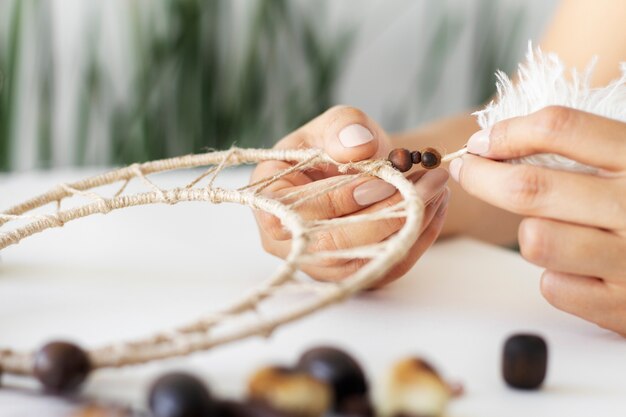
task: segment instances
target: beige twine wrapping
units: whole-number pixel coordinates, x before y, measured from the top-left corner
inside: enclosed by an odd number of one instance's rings
[[[67,222],[98,213],[105,214],[111,211],[133,206],[161,203],[172,204],[185,201],[228,202],[242,204],[267,212],[279,218],[292,236],[292,245],[290,253],[272,277],[229,306],[178,328],[141,339],[113,344],[89,350],[93,368],[118,367],[188,354],[256,335],[268,336],[279,326],[291,322],[344,299],[376,282],[404,257],[417,238],[423,217],[424,204],[417,195],[414,185],[382,159],[343,164],[337,163],[320,150],[264,150],[232,148],[226,151],[184,156],[132,165],[70,184],[62,184],[48,192],[0,213],[0,226],[18,221],[26,223],[0,235],[0,250],[46,229],[63,226]],[[334,185],[323,192],[334,190],[359,177],[376,176],[395,186],[404,200],[395,206],[367,215],[357,215],[327,220],[305,221],[294,211],[297,206],[317,195],[290,195],[291,203],[287,204],[260,194],[262,190],[275,181],[293,172],[305,170],[319,164],[334,164],[342,172],[351,175],[340,176]],[[378,244],[343,250],[308,253],[307,246],[315,232],[350,223],[371,221],[405,216],[403,227],[390,238]],[[275,175],[234,190],[214,187],[214,181],[224,168],[242,164],[251,164],[268,160],[293,161],[293,166]],[[300,264],[331,258],[359,258],[370,259],[366,264],[342,282],[330,283],[302,281],[294,278]],[[209,168],[184,187],[161,189],[147,177],[152,173],[205,166]],[[0,368],[7,373],[32,375],[32,353],[0,348]],[[312,296],[291,304],[278,314],[268,318],[259,312],[259,306],[279,296],[293,293],[305,293]],[[106,198],[90,190],[98,186],[121,182],[121,187],[112,197]],[[88,197],[89,203],[61,211],[61,202],[74,196]],[[147,191],[124,195],[128,183],[137,177],[146,187]],[[56,203],[56,210],[46,214],[25,214],[50,203]],[[198,185],[207,178],[207,186]]]

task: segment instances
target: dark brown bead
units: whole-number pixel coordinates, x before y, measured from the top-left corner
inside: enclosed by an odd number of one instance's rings
[[[510,337],[506,340],[503,351],[502,362],[502,374],[505,381],[510,387],[521,389],[536,389],[541,386],[546,376],[548,352],[546,343],[540,336],[529,334],[518,334]]]
[[[364,372],[358,362],[350,355],[342,350],[336,348],[325,346],[321,346],[309,350],[303,353],[298,362],[297,368],[306,372],[318,379],[326,382],[332,386],[334,398],[336,408],[348,397],[359,396],[363,397],[367,395],[368,391],[368,383]]]
[[[402,148],[396,148],[389,153],[388,158],[394,168],[401,172],[406,172],[411,169],[413,163],[412,162],[411,152],[409,150]]]
[[[49,343],[44,346],[35,354],[34,361],[34,374],[47,391],[54,393],[66,393],[77,389],[86,379],[91,369],[91,365],[87,353],[77,346],[71,343],[59,341]]]
[[[438,167],[441,163],[441,155],[436,149],[432,148],[427,148],[422,151],[421,158],[421,164],[423,168],[430,169],[434,169]]]
[[[330,414],[335,417],[373,417],[375,414],[374,409],[367,395],[353,395],[342,400],[335,410]]]
[[[415,151],[411,152],[412,163],[415,164],[419,164],[421,163],[422,155],[420,151]]]
[[[154,417],[217,417],[217,406],[205,384],[193,375],[181,372],[173,372],[160,377],[152,386],[149,393],[148,403]]]

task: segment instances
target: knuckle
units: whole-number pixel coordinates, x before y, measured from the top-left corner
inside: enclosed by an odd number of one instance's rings
[[[333,218],[338,217],[342,215],[341,207],[344,207],[346,203],[344,195],[346,193],[338,192],[334,192],[330,193],[326,193],[321,196],[321,200],[319,200],[319,204],[324,205],[321,209],[322,212],[328,212],[329,216]]]
[[[554,106],[548,106],[540,110],[536,114],[536,126],[543,135],[552,138],[556,137],[555,134],[563,130],[571,123],[574,113],[570,108],[562,106]]]
[[[313,253],[322,252],[332,252],[349,247],[349,239],[341,229],[334,229],[334,230],[319,232],[309,245],[309,251]],[[346,259],[336,258],[331,259],[322,259],[316,262],[318,266],[331,267],[341,265],[346,263]]]
[[[326,113],[332,122],[333,121],[343,119],[351,120],[355,123],[359,123],[364,124],[369,118],[365,112],[355,107],[343,105],[337,105],[330,108]]]
[[[549,179],[541,170],[534,167],[523,165],[514,166],[508,179],[508,185],[506,188],[507,196],[507,200],[511,210],[521,213],[530,213],[536,210],[540,207],[542,201],[549,190]]]
[[[550,255],[552,251],[550,241],[546,232],[545,227],[542,221],[538,219],[524,219],[519,227],[518,237],[521,255],[530,262],[541,266],[545,266],[549,263]]]

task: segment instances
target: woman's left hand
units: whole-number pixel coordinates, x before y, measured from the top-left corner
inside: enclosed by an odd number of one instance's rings
[[[467,192],[496,206],[526,216],[519,228],[518,237],[522,255],[531,262],[545,268],[541,282],[542,295],[554,306],[626,336],[626,123],[613,120],[565,107],[551,106],[527,116],[512,118],[495,124],[491,130],[480,131],[471,137],[467,146],[470,153],[451,162],[450,173]],[[527,165],[497,162],[538,153],[555,153],[599,169],[596,175],[561,171]]]

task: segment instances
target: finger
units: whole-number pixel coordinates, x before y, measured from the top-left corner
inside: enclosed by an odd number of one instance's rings
[[[405,258],[395,265],[382,281],[374,285],[374,287],[379,287],[400,277],[406,273],[426,250],[426,249],[432,245],[441,231],[447,211],[448,201],[448,196],[449,191],[445,190],[441,197],[437,199],[427,206],[425,212],[425,226],[418,239],[409,250]],[[359,269],[369,262],[369,259],[353,259],[346,263],[336,266],[303,265],[302,270],[317,280],[326,281],[339,281],[353,274]]]
[[[538,153],[555,153],[586,164],[611,171],[621,171],[626,169],[626,123],[574,109],[558,106],[550,106],[526,116],[516,117],[496,123],[491,130],[483,130],[476,133],[469,139],[467,146],[469,152],[493,159],[505,160]]]
[[[610,232],[551,220],[534,218],[525,218],[520,225],[518,234],[521,253],[524,258],[537,265],[559,272],[598,277],[609,280],[625,281],[626,277],[626,246],[623,239]]]
[[[450,173],[468,193],[496,206],[512,212],[524,215],[543,217],[609,229],[620,229],[626,227],[626,220],[622,214],[620,200],[626,204],[626,195],[621,191],[623,178],[608,178],[554,170],[526,165],[513,165],[471,155],[466,155],[452,161],[449,167]]]
[[[614,306],[610,305],[612,298],[609,289],[603,281],[595,278],[546,270],[543,274],[541,280],[541,292],[544,297],[550,304],[559,309],[598,324],[602,324],[608,310]]]
[[[406,274],[426,251],[436,240],[440,234],[444,224],[448,209],[449,194],[449,190],[447,190],[436,210],[430,218],[430,220],[418,239],[413,245],[405,258],[393,267],[393,269],[386,275],[384,279],[372,286],[372,289],[380,288],[400,278]]]
[[[397,232],[405,223],[405,218],[387,218],[369,222],[361,222],[354,224],[350,224],[320,231],[313,236],[308,246],[309,252],[330,252],[350,248],[355,248],[380,242]],[[443,192],[448,175],[444,169],[430,171],[414,184],[418,194],[424,201],[430,202],[434,197]],[[394,206],[402,201],[402,196],[398,192],[391,197],[353,214],[358,215],[365,215],[375,213],[381,210]],[[350,261],[349,259],[338,259],[334,258],[319,261],[323,266],[334,266],[344,264]]]
[[[330,109],[315,119],[306,124],[286,137],[277,144],[275,148],[288,149],[304,147],[313,147],[322,149],[331,156],[334,160],[342,163],[367,159],[376,156],[381,140],[386,143],[386,133],[371,119],[363,112],[352,107],[342,106],[337,106]],[[381,153],[386,150],[380,149]]]
[[[303,173],[296,171],[280,178],[268,184],[261,192],[267,194],[280,192],[281,190],[310,184],[313,180]],[[266,178],[271,178],[292,167],[288,162],[273,160],[258,164],[252,173],[250,183],[253,184]],[[271,235],[280,236],[288,233],[283,227],[281,221],[276,217],[262,210],[253,210],[254,215],[258,225],[260,233],[268,233]]]
[[[349,214],[365,214],[375,212],[383,208],[392,206],[402,201],[402,197],[396,190],[394,186],[380,179],[360,178],[340,188],[323,193],[294,207],[300,216],[306,220],[319,220],[343,217]],[[361,224],[335,230],[328,230],[323,233],[334,233],[338,236],[320,236],[319,239],[324,241],[323,245],[332,245],[334,241],[357,244],[364,239],[345,239],[344,235],[351,236],[355,234],[359,237],[370,228],[385,226],[377,231],[378,240],[395,232],[404,223],[399,218],[376,225],[369,223],[365,225]],[[441,192],[448,178],[447,172],[443,168],[430,171],[420,171],[410,175],[408,179],[414,182],[419,197],[426,203]],[[294,203],[298,204],[298,200],[317,191],[331,188],[334,183],[343,180],[341,176],[318,181],[299,187],[288,187],[273,193],[272,198],[288,197],[296,193],[293,197],[281,200],[285,204]],[[279,219],[267,213],[256,215],[263,232],[270,234],[273,239],[284,240],[291,238],[290,232],[283,228]],[[366,240],[377,241],[369,234]],[[372,209],[362,211],[368,207]],[[346,248],[342,246],[335,249]]]

